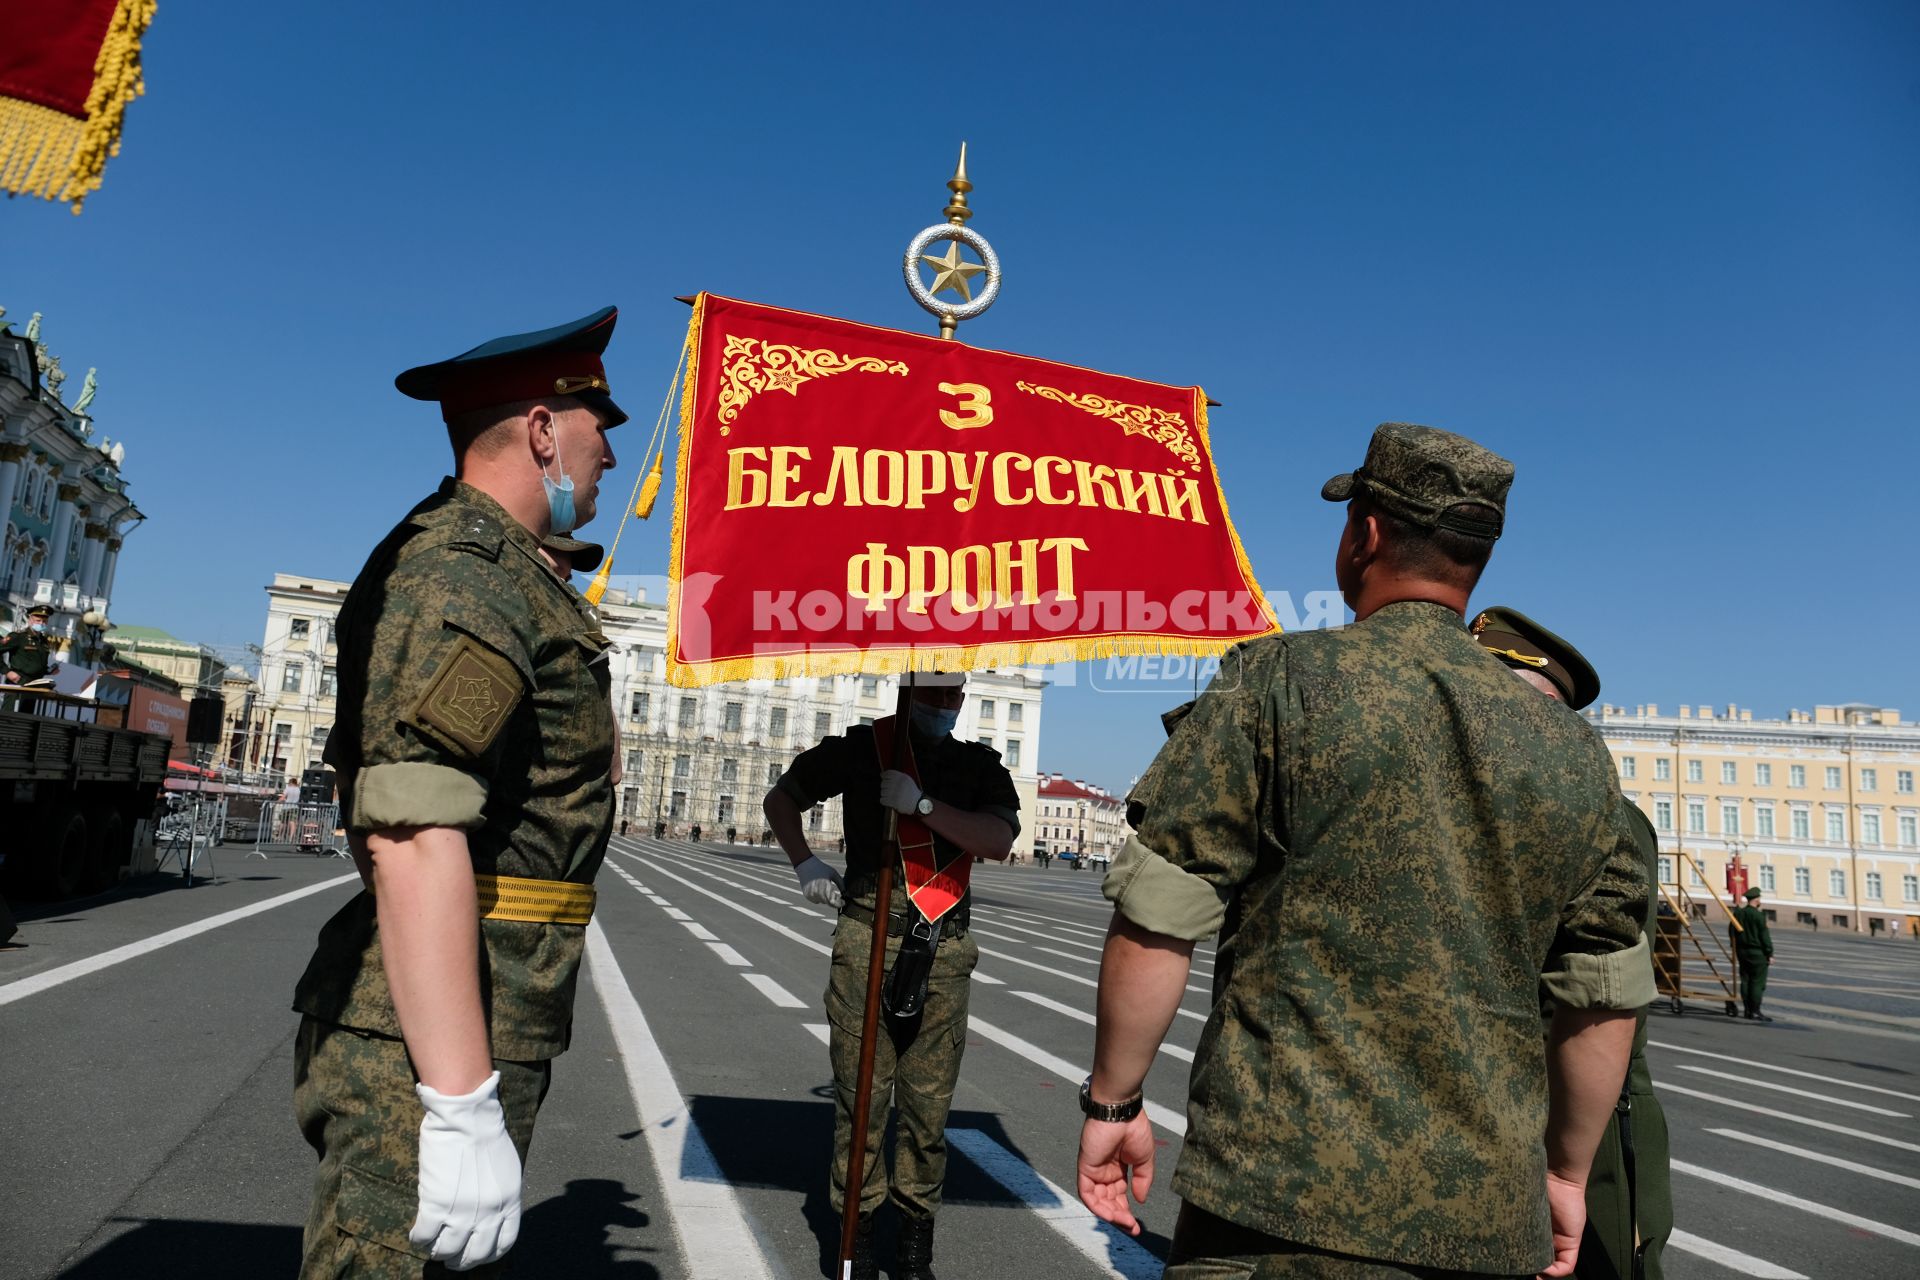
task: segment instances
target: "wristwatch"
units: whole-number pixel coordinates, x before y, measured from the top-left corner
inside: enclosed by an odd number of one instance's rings
[[[918,815],[923,817],[930,816],[933,810],[933,800],[923,792],[915,805],[915,809]]]
[[[1144,1107],[1143,1094],[1137,1094],[1125,1101],[1117,1103],[1096,1102],[1091,1095],[1091,1075],[1080,1086],[1078,1096],[1080,1109],[1087,1117],[1104,1122],[1117,1123],[1127,1122],[1139,1115]]]

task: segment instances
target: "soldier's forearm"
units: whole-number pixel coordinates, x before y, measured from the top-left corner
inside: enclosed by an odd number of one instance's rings
[[[1606,1124],[1618,1098],[1631,1054],[1636,1012],[1631,1010],[1572,1009],[1561,1007],[1554,1012],[1548,1038],[1549,1113],[1546,1142],[1549,1171],[1564,1180],[1584,1185]]]
[[[763,811],[776,840],[793,865],[798,866],[812,854],[804,833],[800,808],[787,794],[776,788],[768,792],[763,802]]]
[[[1116,910],[1104,946],[1098,991],[1095,1055],[1091,1088],[1096,1101],[1121,1102],[1139,1092],[1184,993],[1194,943],[1146,931]]]
[[[476,888],[465,833],[457,828],[429,827],[370,833],[367,839],[384,969],[403,1036],[419,1080],[446,1095],[467,1095],[484,1082],[492,1070],[491,1051],[479,983],[479,923]]]

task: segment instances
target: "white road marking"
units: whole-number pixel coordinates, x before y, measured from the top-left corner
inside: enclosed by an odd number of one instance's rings
[[[1023,946],[1029,951],[1052,955],[1078,963],[1097,966],[1101,964],[1101,957],[1086,957],[1048,947],[1031,945],[1020,939],[997,934],[975,926],[974,933],[1001,941]],[[1187,983],[1184,988],[1188,991],[1204,995],[1211,995],[1211,988]],[[1069,975],[1059,974],[1064,977]]]
[[[1096,1018],[1094,1014],[1034,993],[1016,990],[1009,993],[1014,996],[1038,1005],[1088,1025],[1096,1025]],[[1162,1042],[1158,1051],[1188,1063],[1193,1063],[1194,1053],[1177,1045]]]
[[[736,1277],[772,1279],[773,1273],[754,1236],[734,1190],[722,1174],[694,1120],[598,921],[587,929],[588,977],[605,1010],[660,1184],[688,1277],[704,1280],[732,1280]]]
[[[683,927],[699,940],[710,942],[717,941],[718,936],[696,921],[687,920],[682,922]]]
[[[1680,1230],[1676,1229],[1671,1232],[1668,1242],[1670,1246],[1698,1256],[1756,1280],[1810,1280],[1807,1276]]]
[[[237,908],[75,961],[0,986],[0,1006],[5,1005],[221,927],[350,882],[360,882],[358,872],[332,878],[259,902]]]
[[[988,1040],[1077,1085],[1088,1075],[1087,1071],[1022,1039],[970,1015],[969,1028]],[[1150,1119],[1160,1126],[1184,1137],[1185,1117],[1148,1099],[1145,1109]]]
[[[746,981],[757,989],[779,1008],[806,1008],[805,1002],[790,993],[769,976],[753,972],[746,972],[741,975]]]
[[[1728,1106],[1745,1112],[1767,1116],[1846,1135],[1879,1144],[1920,1153],[1920,1145],[1861,1130],[1793,1114],[1726,1097],[1673,1084],[1657,1078],[1654,1082],[1656,1088]]]
[[[739,967],[750,967],[751,962],[735,949],[729,945],[722,942],[713,941],[708,943],[709,947],[729,965]]]
[[[1132,1238],[1094,1216],[1078,1200],[979,1130],[947,1129],[948,1145],[959,1151],[1056,1232],[1097,1268],[1100,1275],[1127,1280],[1152,1280],[1160,1275],[1165,1264]]]
[[[1837,1222],[1908,1245],[1920,1246],[1920,1234],[1869,1219],[1699,1166],[1674,1159],[1671,1163],[1672,1169],[1713,1183]]]
[[[692,919],[688,914],[677,908],[670,906],[665,906],[664,911],[669,917],[678,921],[685,922]]]
[[[805,1030],[814,1035],[824,1045],[830,1045],[830,1028],[828,1024],[807,1023],[803,1025]]]
[[[998,960],[1038,970],[1054,977],[1088,987],[1098,987],[1095,980],[1062,972],[1050,966],[982,947],[979,954]],[[1208,1019],[1207,1015],[1193,1012],[1182,1008],[1176,1010],[1177,1015],[1204,1022]]]
[[[1920,1190],[1920,1179],[1882,1170],[1825,1153],[1809,1150],[1737,1130],[1716,1128],[1709,1128],[1706,1132],[1731,1139],[1764,1147],[1805,1159],[1844,1169],[1884,1181]]]
[[[1920,1096],[1806,1071],[1778,1066],[1739,1057],[1672,1044],[1663,1041],[1649,1040],[1651,1045],[1664,1051],[1693,1054],[1736,1063],[1748,1067],[1820,1081],[1826,1083],[1898,1098],[1920,1103]]]
[[[831,955],[832,949],[738,903],[723,895],[696,884],[662,868],[649,863],[653,870],[740,913],[787,938],[822,954]],[[640,861],[639,855],[623,854]]]
[[[1825,1094],[1734,1073],[1686,1063],[1678,1063],[1675,1068],[1739,1083],[1750,1088],[1760,1088],[1816,1100],[1834,1106],[1857,1110],[1892,1118],[1912,1118],[1910,1114],[1852,1101],[1844,1100]]]
[[[987,985],[1005,985],[1005,981],[979,971],[977,967],[971,976],[974,981]]]

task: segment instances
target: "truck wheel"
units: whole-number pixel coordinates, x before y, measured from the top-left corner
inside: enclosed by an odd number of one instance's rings
[[[91,891],[102,891],[114,887],[118,882],[121,869],[129,862],[131,851],[129,829],[122,813],[117,810],[109,810],[100,818],[87,865],[86,888]]]
[[[67,898],[77,893],[86,880],[90,849],[86,816],[75,808],[66,807],[56,811],[52,821],[43,829],[45,854],[44,888],[56,898]]]

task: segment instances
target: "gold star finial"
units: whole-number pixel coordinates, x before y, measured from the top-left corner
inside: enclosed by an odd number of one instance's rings
[[[949,242],[945,255],[938,257],[922,253],[920,260],[936,268],[936,275],[930,291],[936,296],[944,290],[950,289],[967,301],[972,301],[970,278],[985,271],[985,266],[966,261],[960,257],[960,245],[956,242]]]

